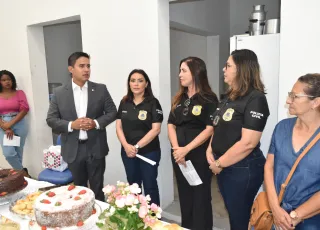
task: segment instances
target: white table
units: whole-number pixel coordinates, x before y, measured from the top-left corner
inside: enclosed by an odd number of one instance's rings
[[[20,229],[23,230],[27,230],[29,229],[28,224],[29,224],[29,220],[23,219],[13,214],[9,211],[9,204],[5,204],[7,205],[1,205],[0,208],[0,214],[20,224]],[[38,181],[28,178],[24,178],[28,181],[28,186],[17,194],[15,197],[18,198],[20,193],[22,197],[23,194],[27,194],[36,191],[40,188],[51,186],[54,184],[48,183],[49,182]],[[107,208],[107,204],[104,202],[103,202],[96,200],[96,202],[101,208],[103,210]]]

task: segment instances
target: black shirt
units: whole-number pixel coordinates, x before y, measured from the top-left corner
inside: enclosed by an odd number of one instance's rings
[[[207,125],[212,126],[212,113],[216,110],[218,102],[217,98],[215,96],[211,95],[208,96],[207,100],[204,99],[198,94],[193,95],[190,99],[190,104],[186,103],[189,99],[187,93],[185,93],[182,98],[180,102],[176,107],[173,112],[170,113],[168,120],[168,124],[172,124],[176,126],[176,131],[177,135],[178,143],[180,147],[186,146],[188,144],[206,128]]]
[[[137,144],[152,128],[152,123],[161,123],[163,120],[163,114],[161,106],[159,102],[156,98],[145,98],[140,104],[136,105],[131,101],[121,101],[116,118],[121,119],[123,132],[127,142],[132,145]],[[148,144],[139,150],[139,154],[151,152],[156,150],[160,150],[160,145],[158,135]]]
[[[212,149],[215,154],[219,156],[223,154],[237,142],[241,139],[242,129],[243,128],[257,131],[262,132],[266,124],[268,116],[270,115],[267,100],[264,94],[257,90],[254,89],[249,91],[249,93],[242,97],[240,97],[233,101],[230,101],[229,98],[225,98],[219,105],[216,111],[213,116],[214,121],[218,115],[220,118],[217,124],[214,128],[214,133],[212,141]],[[256,148],[261,146],[259,143]]]

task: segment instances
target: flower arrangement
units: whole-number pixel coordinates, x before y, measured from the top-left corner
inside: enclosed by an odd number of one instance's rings
[[[107,230],[116,230],[120,229],[135,230],[140,230],[144,229],[151,230],[152,227],[161,216],[162,209],[152,202],[151,206],[149,203],[151,199],[149,195],[145,196],[141,195],[141,190],[137,184],[130,185],[127,183],[117,181],[117,188],[113,185],[108,185],[103,188],[103,191],[105,195],[108,206],[101,214],[97,223],[97,225],[100,229]]]

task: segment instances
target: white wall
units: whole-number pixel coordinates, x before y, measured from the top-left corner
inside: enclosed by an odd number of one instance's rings
[[[249,18],[253,9],[253,5],[265,4],[265,9],[268,13],[266,15],[267,19],[279,18],[280,16],[280,0],[240,0],[242,1],[236,0],[229,0],[230,2],[230,36],[236,35],[243,34],[247,31],[248,31],[249,22]],[[300,19],[300,14],[299,17]]]
[[[197,2],[190,2],[180,3],[170,4],[170,21],[177,22],[187,26],[203,30],[208,32],[211,30],[207,28],[206,12],[206,1],[199,1]]]
[[[320,48],[319,44],[320,38],[320,33],[319,26],[320,20],[319,16],[320,2],[319,0],[308,0],[304,1],[294,0],[282,0],[281,17],[282,22],[281,27],[280,56],[280,63],[279,100],[278,119],[281,120],[288,117],[287,110],[285,103],[287,95],[287,92],[291,91],[293,85],[299,77],[307,73],[320,73],[319,64],[319,58]],[[303,31],[303,33],[297,33],[297,31]]]
[[[11,0],[1,6],[2,12],[0,16],[0,31],[5,31],[6,35],[0,37],[0,49],[2,53],[9,54],[0,56],[1,67],[10,70],[16,74],[19,85],[26,92],[31,109],[28,118],[31,125],[26,145],[24,163],[34,177],[41,171],[42,150],[52,143],[51,132],[45,121],[48,106],[47,71],[45,59],[43,29],[41,25],[45,25],[64,22],[70,20],[81,20],[83,50],[91,55],[92,71],[92,80],[106,84],[117,106],[126,90],[126,79],[130,71],[134,68],[143,68],[148,73],[153,84],[155,94],[159,99],[163,107],[166,121],[170,108],[170,90],[169,13],[168,0],[142,0],[138,1],[124,0],[113,1],[98,0],[91,4],[83,0],[57,0],[52,2],[37,0],[30,1],[18,0]],[[173,199],[173,182],[169,143],[167,139],[166,126],[164,122],[160,136],[162,152],[162,158],[159,173],[160,194],[163,207],[167,206]],[[115,123],[108,126],[108,139],[110,150],[106,165],[105,183],[114,183],[118,180],[125,180],[125,174],[120,156],[120,146],[115,133]]]
[[[229,55],[229,39],[232,35],[241,34],[248,30],[249,21],[249,17],[252,11],[252,6],[258,4],[265,4],[267,12],[267,19],[279,17],[280,11],[280,0],[222,0],[202,0],[204,1],[189,2],[173,4],[170,5],[170,21],[178,24],[185,25],[186,31],[201,30],[204,35],[219,35],[219,52],[218,63],[219,73],[213,77],[219,80],[220,87],[219,88],[221,94],[224,90],[224,86],[222,69]],[[180,28],[184,28],[182,25]]]
[[[214,50],[217,51],[213,53],[208,53],[210,62],[207,65],[209,76],[213,80],[212,85],[213,90],[219,95],[224,89],[223,82],[222,67],[226,60],[229,54],[229,25],[229,0],[224,1],[214,0],[205,0],[203,1],[189,2],[174,4],[170,4],[170,24],[179,25],[178,28],[191,33],[197,33],[204,36],[218,36],[213,39],[209,38],[208,43],[210,47],[208,50]],[[212,63],[214,59],[215,63]]]
[[[67,23],[55,25],[46,26],[43,28],[44,34],[45,47],[48,78],[48,83],[61,83],[63,84],[70,80],[70,75],[67,69],[68,65],[66,61],[70,55],[74,52],[78,51],[82,51],[81,25],[79,21],[71,23]]]
[[[179,88],[179,67],[180,61],[184,58],[191,56],[199,57],[200,58],[207,62],[207,41],[206,37],[192,34],[184,32],[171,29],[170,32],[170,50],[171,72],[171,97],[173,97],[177,92]]]

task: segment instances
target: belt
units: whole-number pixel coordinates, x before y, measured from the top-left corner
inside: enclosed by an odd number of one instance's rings
[[[7,114],[0,114],[0,117],[4,118],[5,117],[14,117],[19,113],[9,113]]]
[[[87,142],[89,140],[87,139],[83,140],[79,139],[78,142],[79,144],[83,144]]]

